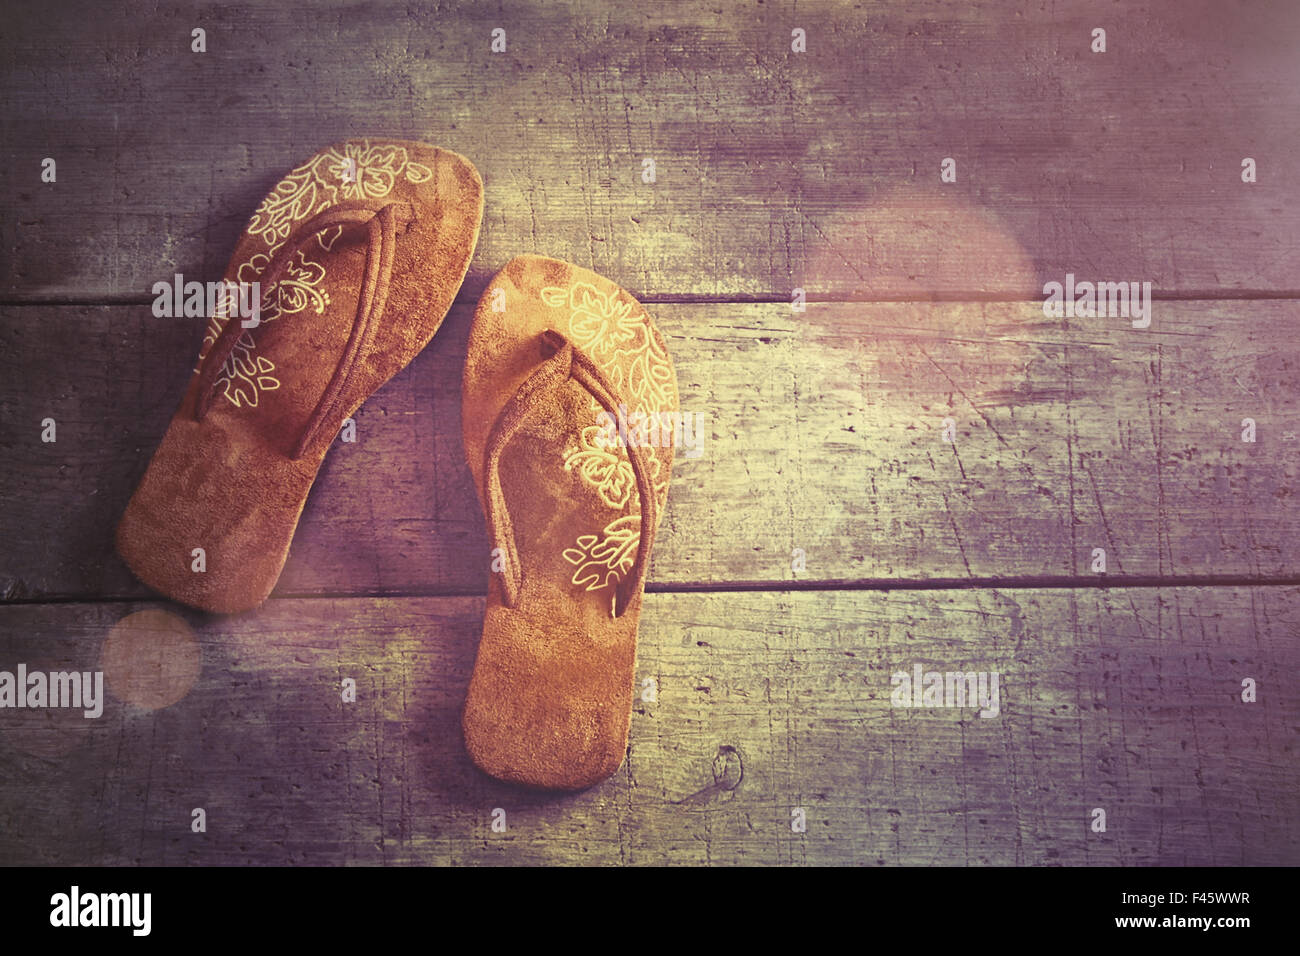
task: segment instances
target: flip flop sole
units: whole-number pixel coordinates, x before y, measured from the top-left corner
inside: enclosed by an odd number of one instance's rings
[[[583,790],[617,770],[626,752],[632,701],[641,595],[617,618],[611,616],[615,585],[631,568],[639,539],[639,499],[627,451],[611,444],[609,422],[590,393],[572,380],[545,396],[503,453],[499,472],[522,566],[522,587],[515,608],[505,607],[499,574],[492,574],[483,632],[462,718],[466,747],[477,766],[499,779],[552,790]],[[679,408],[676,380],[662,337],[640,304],[627,292],[595,273],[552,259],[524,255],[511,261],[490,283],[477,308],[469,342],[463,389],[463,432],[467,458],[485,510],[485,450],[495,421],[539,362],[538,342],[546,329],[556,330],[595,362],[626,401],[628,421],[638,422],[638,413],[675,416]],[[642,436],[662,516],[674,449],[662,433]]]
[[[272,308],[262,313],[260,325],[245,330],[222,371],[214,404],[202,421],[195,420],[199,376],[193,379],[117,528],[117,551],[140,580],[171,599],[205,610],[226,613],[254,608],[270,594],[283,567],[301,513],[324,456],[346,420],[375,391],[407,364],[428,344],[444,318],[465,276],[477,239],[483,208],[483,186],[477,171],[463,156],[425,144],[391,140],[353,140],[327,147],[288,174],[262,202],[239,241],[224,277],[229,282],[255,282],[298,225],[339,202],[357,199],[410,203],[416,219],[398,228],[388,298],[369,349],[358,360],[333,410],[297,461],[290,454],[336,370],[354,324],[366,258],[365,230],[328,229],[293,253]],[[198,367],[223,327],[223,320],[211,318]]]

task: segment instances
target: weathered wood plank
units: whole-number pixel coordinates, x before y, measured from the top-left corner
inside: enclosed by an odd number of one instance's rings
[[[608,274],[639,295],[788,298],[797,286],[820,298],[986,294],[1039,296],[1043,283],[1071,272],[1099,279],[1151,281],[1159,293],[1296,290],[1300,253],[1300,132],[1282,117],[1300,115],[1300,63],[1292,49],[1300,8],[1285,2],[1232,6],[1201,0],[1152,0],[1101,9],[1084,0],[969,5],[950,2],[684,5],[508,2],[490,5],[311,2],[205,8],[167,1],[127,13],[101,3],[28,4],[9,11],[0,40],[0,186],[9,212],[0,224],[0,294],[24,301],[145,297],[153,282],[179,271],[199,279],[219,276],[240,229],[275,181],[326,143],[364,134],[425,139],[461,152],[476,162],[487,183],[487,214],[469,289],[522,251],[559,256]],[[1108,53],[1089,52],[1094,27],[1108,30]],[[1242,157],[1258,161],[1258,183],[1241,182]],[[944,157],[957,159],[957,183],[938,180]],[[807,30],[808,53],[790,52],[794,27]],[[58,161],[56,184],[39,180],[44,157]],[[206,29],[207,53],[191,52],[191,29]],[[490,53],[490,32],[506,29],[507,52]],[[645,157],[656,162],[656,183],[640,179]]]
[[[684,409],[707,419],[699,459],[679,457],[650,577],[655,586],[968,578],[1004,580],[1044,575],[1093,580],[1093,549],[1105,549],[1107,574],[1124,577],[1288,577],[1300,572],[1300,518],[1294,505],[1300,461],[1300,414],[1294,406],[1300,347],[1293,302],[1158,303],[1151,328],[1135,331],[1125,319],[1048,319],[1030,304],[813,304],[801,315],[782,305],[677,304],[652,306],[677,366]],[[153,319],[145,307],[32,307],[0,311],[0,345],[8,372],[0,382],[0,472],[10,505],[0,512],[0,592],[10,599],[147,596],[112,553],[112,530],[175,408],[201,337],[197,322]],[[460,439],[460,381],[471,310],[457,306],[430,347],[358,413],[358,443],[335,446],[311,495],[277,594],[484,593],[489,549]],[[58,442],[42,444],[40,422],[56,419]],[[1256,421],[1256,443],[1241,441],[1244,418]],[[805,551],[806,571],[792,570],[795,548]],[[955,425],[956,443],[942,439],[946,417]]]
[[[1300,863],[1300,766],[1294,758],[1300,588],[1258,588],[695,594],[656,594],[646,600],[637,679],[657,682],[657,700],[636,705],[627,763],[610,781],[575,797],[541,797],[501,785],[474,770],[460,745],[459,716],[480,628],[482,601],[476,598],[273,600],[259,612],[226,619],[187,615],[189,634],[157,627],[133,655],[103,650],[116,624],[142,605],[45,605],[0,608],[0,666],[105,668],[112,692],[98,721],[63,712],[5,711],[0,761],[0,863],[637,863],[1271,865]],[[1000,713],[984,719],[970,709],[904,709],[891,706],[892,673],[923,669],[999,672]],[[122,701],[181,683],[187,653],[202,661],[202,675],[180,702],[152,711]],[[339,686],[349,676],[357,681],[357,702],[342,703]],[[1240,701],[1245,676],[1257,680],[1258,703]],[[207,833],[191,833],[193,808],[207,810]],[[489,830],[494,808],[506,810],[507,832]],[[1088,829],[1097,807],[1106,809],[1106,833]],[[804,808],[807,832],[793,833],[791,810]]]

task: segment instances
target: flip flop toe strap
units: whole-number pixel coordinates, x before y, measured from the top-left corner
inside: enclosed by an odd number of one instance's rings
[[[499,472],[501,456],[505,448],[546,394],[572,380],[583,386],[610,415],[617,417],[620,403],[616,389],[600,369],[588,356],[557,332],[548,330],[541,335],[540,345],[544,361],[523,383],[500,413],[491,430],[485,452],[485,468],[488,530],[494,548],[499,548],[504,560],[502,583],[504,605],[511,608],[517,605],[523,583],[522,568],[518,556],[513,525],[504,499]],[[620,617],[643,588],[657,524],[657,501],[649,474],[649,462],[644,449],[633,441],[624,443],[631,464],[640,501],[640,537],[632,569],[616,586],[612,616]]]
[[[368,233],[365,267],[355,316],[348,341],[333,374],[289,456],[299,460],[330,417],[340,397],[345,393],[358,362],[370,349],[387,301],[395,253],[397,229],[415,219],[414,209],[410,203],[382,203],[371,200],[350,200],[338,204],[306,221],[299,229],[296,238],[279,249],[260,276],[263,309],[269,308],[271,295],[291,263],[293,254],[324,230],[334,227],[366,226]],[[232,317],[226,323],[205,359],[200,373],[194,419],[201,422],[213,406],[224,365],[234,350],[243,330],[241,320]]]

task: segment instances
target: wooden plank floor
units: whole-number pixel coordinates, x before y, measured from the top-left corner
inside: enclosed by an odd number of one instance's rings
[[[482,598],[272,600],[257,612],[223,619],[177,612],[150,631],[155,680],[126,685],[133,700],[185,681],[181,658],[198,655],[204,676],[181,702],[153,712],[112,699],[100,721],[41,714],[7,749],[5,832],[26,835],[0,849],[0,863],[85,858],[111,863],[430,862],[1069,864],[1141,865],[1293,862],[1300,840],[1292,754],[1296,695],[1286,665],[1300,621],[1300,588],[1168,588],[1104,590],[999,590],[651,595],[645,610],[637,677],[657,681],[657,700],[636,705],[627,762],[612,780],[579,796],[539,797],[475,773],[459,740],[459,716],[481,625]],[[157,605],[43,604],[0,611],[8,651],[52,668],[104,664],[110,686],[116,675],[108,648],[120,620]],[[891,672],[928,668],[1000,671],[1001,714],[891,708]],[[1269,689],[1255,706],[1238,700],[1243,675]],[[1091,833],[1088,824],[1094,807],[1108,809],[1107,833]],[[338,687],[345,676],[357,680],[357,703],[341,703]],[[189,832],[194,807],[207,811],[207,834]],[[791,810],[804,809],[807,832],[791,832]],[[505,834],[489,828],[498,807],[507,813]]]
[[[676,364],[685,409],[705,420],[697,459],[679,457],[652,580],[661,585],[828,583],[946,578],[974,580],[1090,575],[1094,548],[1104,548],[1111,578],[1295,578],[1300,567],[1300,520],[1292,493],[1300,470],[1300,421],[1293,382],[1300,360],[1299,324],[1291,301],[1211,302],[1162,302],[1159,322],[1139,338],[1120,319],[1047,320],[1038,304],[827,303],[795,315],[783,304],[665,304],[653,307]],[[10,598],[145,597],[121,564],[103,561],[114,527],[187,380],[197,330],[136,307],[41,307],[6,308],[0,345],[22,357],[7,395],[3,446],[15,468],[13,492],[41,507],[0,513],[0,535],[27,557],[0,580]],[[356,444],[338,444],[322,471],[279,588],[279,594],[482,593],[489,566],[463,559],[467,552],[482,553],[485,532],[460,438],[460,377],[472,308],[457,306],[430,347],[361,410]],[[59,423],[59,443],[41,444],[39,423],[49,415]],[[1256,421],[1256,442],[1241,441],[1244,418]],[[806,572],[792,571],[793,549],[806,551]],[[956,442],[942,439],[945,418],[953,419]],[[135,411],[106,420],[105,408]]]
[[[135,16],[82,1],[12,10],[0,39],[0,488],[0,667],[103,667],[110,687],[103,717],[0,709],[0,863],[1297,865],[1300,861],[1300,690],[1300,520],[1294,504],[1300,466],[1300,128],[1300,5],[1154,1],[1116,7],[1064,2],[661,5],[306,2],[221,9],[162,2]],[[253,208],[287,169],[330,141],[368,134],[423,139],[467,154],[487,184],[483,234],[462,293],[432,345],[360,410],[356,444],[336,444],[319,475],[275,596],[259,611],[226,618],[196,614],[150,595],[112,553],[112,530],[184,390],[202,335],[201,321],[152,318],[150,286],[177,273],[215,279]],[[669,343],[686,409],[705,421],[699,458],[679,460],[652,565],[637,675],[657,692],[636,705],[627,760],[615,778],[581,795],[547,798],[498,784],[471,767],[458,732],[487,587],[486,536],[461,445],[459,386],[473,304],[497,268],[525,251],[565,258],[605,274],[645,300]],[[999,673],[1000,713],[893,707],[891,677],[914,667]],[[1152,320],[1044,316],[1043,283],[1079,279],[1153,283]],[[57,183],[40,182],[42,158],[57,158]],[[1107,29],[1107,53],[1089,51],[1094,26]],[[808,53],[790,52],[794,27],[807,30]],[[957,182],[939,181],[943,158],[957,159]],[[495,27],[507,30],[507,52],[488,52]],[[206,29],[207,53],[190,52],[193,28]],[[57,443],[39,440],[45,417],[58,421]],[[193,808],[206,809],[207,833],[190,832]],[[1258,182],[1242,182],[1242,158],[1257,161]]]
[[[211,9],[164,1],[131,18],[101,4],[19,5],[0,42],[7,78],[0,181],[15,213],[3,219],[4,289],[18,299],[140,297],[161,274],[219,274],[251,211],[284,172],[333,139],[374,133],[431,140],[473,158],[487,183],[487,209],[470,291],[513,255],[532,251],[586,264],[642,296],[788,297],[797,285],[820,297],[982,293],[1038,296],[1044,274],[1086,273],[1149,280],[1163,293],[1297,291],[1300,213],[1292,199],[1300,168],[1293,117],[1300,112],[1300,65],[1293,53],[1300,9],[1288,2],[1256,3],[1241,11],[1210,0],[1143,0],[1099,11],[1089,2],[970,4],[948,0],[901,3],[673,3],[634,8],[590,1],[423,4],[307,2]],[[60,189],[44,189],[37,175],[42,157],[58,154]],[[1090,53],[1092,28],[1108,29],[1108,53]],[[1241,183],[1242,157],[1258,161],[1259,182]],[[957,183],[938,181],[943,158],[957,159]],[[490,54],[491,29],[506,29],[507,52]],[[790,52],[794,27],[808,31],[808,53]],[[207,53],[191,53],[190,31],[207,30]],[[646,157],[656,159],[656,184],[640,181]]]

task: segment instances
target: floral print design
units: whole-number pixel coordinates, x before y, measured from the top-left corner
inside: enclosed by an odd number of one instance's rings
[[[614,584],[631,569],[640,540],[640,514],[621,516],[605,527],[599,536],[591,534],[578,536],[575,547],[564,550],[563,556],[568,562],[577,566],[571,581],[576,586],[585,586],[588,591],[597,590]]]
[[[269,307],[262,315],[262,321],[273,321],[281,315],[299,313],[311,305],[315,314],[321,314],[330,300],[329,295],[321,287],[327,273],[322,265],[308,259],[304,250],[299,249],[293,255],[283,277],[275,285],[273,294],[269,295]],[[270,256],[258,253],[240,267],[238,278],[241,282],[254,282],[264,271],[270,261]]]
[[[540,292],[543,303],[554,308],[568,308],[568,338],[597,362],[620,396],[628,400],[627,415],[640,411],[648,414],[671,409],[674,404],[671,366],[648,321],[633,301],[621,301],[617,293],[607,293],[586,282],[577,282],[571,288],[545,287]],[[639,543],[640,511],[615,519],[597,534],[582,534],[562,556],[576,567],[571,583],[591,591],[613,585],[631,569]],[[608,507],[622,511],[636,497],[636,483],[630,460],[615,447],[602,447],[601,436],[606,430],[594,425],[583,428],[574,447],[567,448],[563,456],[565,470],[576,471],[586,484],[594,488]],[[661,465],[654,445],[645,445],[655,495],[663,496],[668,480],[659,481]],[[602,410],[598,401],[590,399],[593,416]]]
[[[346,199],[383,199],[400,179],[419,184],[432,178],[431,168],[411,160],[404,146],[376,144],[364,140],[344,143],[342,152],[331,147],[289,173],[260,204],[246,230],[249,235],[262,239],[267,249],[254,254],[237,268],[237,282],[256,282],[297,224]],[[323,287],[327,275],[323,265],[309,258],[306,249],[296,250],[283,278],[262,294],[270,304],[261,317],[262,323],[309,310],[320,315],[331,300]],[[251,329],[243,331],[216,385],[235,407],[257,407],[261,394],[279,388],[271,360],[259,355]],[[199,359],[200,365],[228,319],[214,315],[209,321]],[[341,226],[317,236],[317,246],[328,253],[343,231]]]
[[[635,475],[627,458],[617,453],[614,448],[601,446],[597,439],[606,430],[597,424],[583,429],[579,447],[565,451],[564,462],[566,470],[576,470],[586,482],[597,489],[604,503],[613,509],[622,509],[636,492]],[[650,457],[652,481],[657,478],[659,466],[658,458]]]

